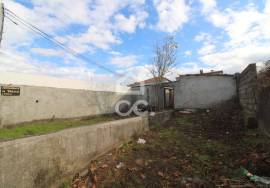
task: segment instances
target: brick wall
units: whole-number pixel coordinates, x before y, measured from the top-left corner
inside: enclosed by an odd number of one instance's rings
[[[250,64],[240,75],[239,73],[238,84],[238,94],[241,107],[243,108],[245,120],[247,125],[252,124],[256,124],[257,104],[257,75],[256,64]]]

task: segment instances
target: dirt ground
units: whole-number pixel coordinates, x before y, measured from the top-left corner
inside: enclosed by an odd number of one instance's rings
[[[245,168],[256,175],[270,177],[270,138],[262,134],[257,130],[248,130],[244,128],[241,113],[237,105],[229,104],[231,105],[224,105],[213,110],[205,110],[188,114],[184,113],[176,112],[175,117],[171,120],[162,125],[156,125],[149,131],[142,135],[137,135],[129,142],[114,150],[95,161],[96,167],[95,173],[97,178],[97,187],[121,187],[125,188],[132,187],[136,188],[143,187],[204,187],[258,187],[258,184],[256,184],[243,175],[241,167]],[[143,139],[147,142],[143,144],[137,143],[139,138]]]

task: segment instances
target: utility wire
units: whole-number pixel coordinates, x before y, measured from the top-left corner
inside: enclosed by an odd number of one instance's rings
[[[37,34],[48,40],[56,45],[68,53],[72,55],[77,58],[81,59],[86,62],[91,63],[101,68],[118,76],[122,76],[122,75],[100,64],[89,59],[88,57],[78,53],[78,52],[71,48],[65,46],[64,44],[57,40],[52,36],[43,31],[37,27],[28,22],[21,18],[13,12],[6,8],[4,8],[5,12],[5,17],[9,19],[10,21],[16,25],[20,25],[21,24],[23,25]]]
[[[7,12],[6,11],[7,15],[8,15],[17,20],[22,24],[33,31],[37,33],[43,37],[49,40],[57,45],[62,48],[68,49],[68,48],[64,46],[61,42],[58,41],[48,34],[39,29],[35,26],[25,21],[19,17],[14,13],[7,9],[6,8]],[[76,54],[76,52],[72,50],[70,51],[75,54]]]

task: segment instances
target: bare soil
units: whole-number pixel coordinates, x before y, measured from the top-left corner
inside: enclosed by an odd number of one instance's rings
[[[157,125],[152,129],[144,134],[135,136],[131,141],[114,150],[95,161],[96,165],[97,187],[121,187],[125,188],[132,187],[148,187],[150,188],[167,187],[254,187],[259,186],[245,177],[240,169],[242,166],[257,175],[270,177],[270,138],[262,134],[257,130],[248,130],[244,128],[241,112],[237,105],[232,103],[216,107],[216,108],[209,111],[201,111],[189,114],[176,113],[174,118],[162,125]],[[141,144],[137,143],[138,138],[146,139],[146,144]]]

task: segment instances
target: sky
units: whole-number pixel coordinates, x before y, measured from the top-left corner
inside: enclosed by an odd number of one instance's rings
[[[3,35],[0,53],[0,83],[6,83],[83,89],[106,90],[122,90],[126,84],[136,81],[140,81],[150,77],[149,68],[153,58],[153,46],[168,36],[173,36],[178,44],[176,65],[166,76],[173,81],[178,74],[199,73],[200,68],[205,71],[216,70],[222,70],[226,73],[232,74],[236,72],[241,72],[248,64],[260,62],[270,59],[270,0],[125,0],[78,0],[74,1],[60,0],[3,0],[4,6],[25,20],[36,26],[56,39],[69,48],[73,49],[80,55],[86,57],[91,61],[84,61],[73,56],[52,43],[32,32],[18,23],[16,24],[5,18]]]

